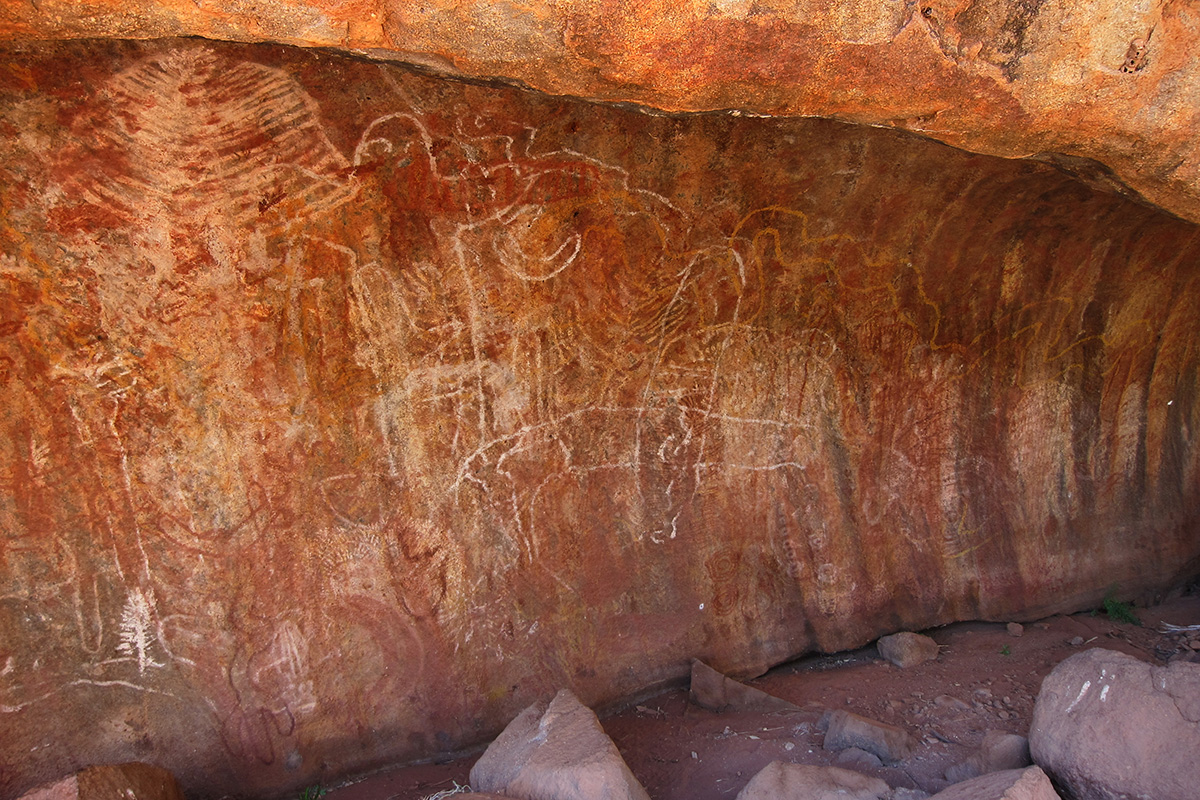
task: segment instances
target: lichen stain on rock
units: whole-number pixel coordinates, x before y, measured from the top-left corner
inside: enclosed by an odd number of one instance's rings
[[[1081,606],[1112,586],[1155,592],[1197,567],[1197,235],[1194,226],[1082,186],[1048,166],[971,156],[911,137],[828,122],[659,117],[418,76],[395,67],[279,48],[168,42],[58,44],[20,50],[21,70],[0,71],[0,381],[0,721],[2,793],[11,795],[84,762],[144,758],[174,769],[191,791],[267,793],[452,749],[496,733],[517,710],[566,686],[594,705],[685,674],[693,656],[733,673],[750,673],[807,650],[850,648],[885,632],[977,617],[1010,618]]]

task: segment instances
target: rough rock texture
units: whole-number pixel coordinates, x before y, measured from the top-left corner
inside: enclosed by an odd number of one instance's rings
[[[957,764],[946,771],[946,779],[952,782],[959,782],[992,772],[1019,769],[1029,766],[1031,762],[1029,745],[1027,737],[988,729],[978,750],[961,763]]]
[[[891,796],[890,787],[882,780],[842,768],[805,765],[774,761],[759,771],[739,793],[736,800],[881,800]]]
[[[932,639],[926,636],[910,632],[901,632],[882,637],[877,641],[877,647],[881,656],[897,666],[904,668],[908,668],[936,659],[939,652],[938,644]]]
[[[735,710],[758,711],[795,711],[799,708],[791,703],[734,680],[715,670],[695,658],[692,662],[689,697],[692,703],[717,712]]]
[[[176,779],[169,771],[147,764],[134,762],[116,765],[105,765],[90,767],[50,785],[34,789],[22,796],[22,800],[184,800],[184,796]]]
[[[1032,766],[1022,770],[1010,770],[992,773],[958,783],[934,795],[930,800],[1061,800],[1047,775],[1038,766]]]
[[[1122,653],[1094,648],[1063,661],[1044,679],[1035,708],[1030,734],[1032,759],[1078,800],[1130,800],[1147,796],[1159,800],[1183,800],[1196,797],[1196,754],[1200,752],[1200,664],[1178,662],[1159,668]]]
[[[444,81],[316,51],[171,41],[55,44],[7,49],[0,60],[0,735],[0,792],[8,798],[87,763],[151,759],[207,795],[277,792],[486,740],[528,704],[567,685],[593,707],[686,676],[693,656],[736,678],[809,650],[861,646],[885,633],[974,618],[1006,620],[1097,605],[1115,582],[1123,596],[1155,592],[1198,570],[1200,240],[1195,226],[1083,186],[1051,167],[968,155],[909,135],[821,121],[659,117]]]
[[[839,750],[849,748],[857,748],[876,755],[886,764],[894,765],[910,756],[917,747],[917,740],[903,729],[849,712],[838,710],[829,713],[821,723],[825,730],[824,748],[828,750]]]
[[[565,688],[546,706],[535,704],[518,715],[491,745],[470,771],[470,784],[474,789],[526,800],[649,800],[648,796],[626,765],[616,747],[604,732],[596,715]]]
[[[1074,0],[854,0],[850,2],[749,0],[568,3],[561,0],[396,2],[392,0],[273,0],[248,4],[239,0],[37,0],[0,6],[0,38],[118,36],[136,38],[189,35],[246,41],[263,40],[337,48],[424,64],[445,72],[511,78],[544,91],[686,111],[735,108],[763,114],[827,116],[912,130],[978,152],[1052,159],[1098,183],[1124,182],[1153,201],[1187,218],[1200,221],[1200,59],[1200,12],[1185,0],[1164,0],[1099,8]]]

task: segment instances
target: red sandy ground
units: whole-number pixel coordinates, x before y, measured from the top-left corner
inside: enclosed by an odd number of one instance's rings
[[[1104,646],[1160,665],[1172,656],[1189,657],[1200,645],[1200,631],[1181,634],[1161,633],[1160,624],[1200,625],[1200,593],[1195,591],[1155,607],[1135,610],[1144,626],[1115,622],[1102,613],[1052,617],[1025,625],[1022,636],[1012,636],[1001,623],[960,623],[926,632],[942,646],[938,660],[904,670],[880,659],[874,646],[847,653],[809,657],[777,668],[749,684],[800,706],[802,712],[714,713],[689,703],[686,688],[671,689],[602,720],[603,726],[654,800],[730,800],[764,766],[775,759],[828,766],[838,754],[824,751],[816,723],[826,708],[841,708],[910,730],[922,743],[916,755],[894,768],[860,769],[891,784],[935,792],[945,787],[944,770],[968,757],[988,729],[1027,735],[1040,682],[1060,661],[1085,648]],[[417,800],[467,782],[470,768],[480,754],[476,752],[449,762],[389,770],[328,793],[329,800]],[[1082,637],[1084,644],[1071,645],[1073,638]]]

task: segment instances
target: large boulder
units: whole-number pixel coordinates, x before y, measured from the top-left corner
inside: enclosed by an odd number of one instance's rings
[[[1197,758],[1200,753],[1200,664],[1176,661],[1165,667],[1153,666],[1123,653],[1095,648],[1065,659],[1044,679],[1035,707],[1029,738],[1032,758],[1077,800],[1194,800],[1197,796]]]
[[[470,785],[478,791],[497,793],[524,800],[650,800],[644,789],[630,771],[615,746],[600,726],[597,716],[565,688],[546,707],[536,703],[519,714],[489,747],[470,771]]]
[[[841,710],[837,710],[828,713],[821,721],[821,727],[825,728],[824,748],[831,751],[855,748],[874,754],[886,764],[894,765],[912,755],[918,745],[917,739],[901,728]]]
[[[930,800],[1061,800],[1048,777],[1038,766],[1031,766],[1024,769],[1006,770],[987,774],[958,783],[934,795]]]
[[[987,730],[978,749],[963,761],[947,769],[945,776],[951,782],[961,782],[987,773],[1025,768],[1031,764],[1029,744],[1026,737],[1015,734],[992,730]]]
[[[936,659],[939,653],[939,647],[933,639],[927,636],[911,632],[901,632],[882,637],[877,641],[877,647],[881,656],[900,668],[909,668]]]
[[[737,796],[736,800],[885,800],[891,796],[890,787],[884,781],[847,769],[798,764],[776,761],[770,763],[756,774]]]
[[[799,711],[798,707],[791,703],[728,677],[697,659],[693,659],[690,680],[689,698],[693,703],[716,712],[735,711]]]

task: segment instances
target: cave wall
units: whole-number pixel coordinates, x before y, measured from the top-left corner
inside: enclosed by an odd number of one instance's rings
[[[496,733],[520,708],[567,685],[591,705],[615,701],[684,674],[691,656],[744,675],[806,651],[856,647],[885,632],[975,618],[1022,619],[1095,605],[1113,586],[1126,597],[1149,596],[1198,571],[1200,238],[1195,225],[1081,184],[1050,166],[968,154],[911,135],[826,121],[654,115],[434,77],[312,50],[178,40],[8,45],[0,61],[0,792],[6,797],[86,763],[141,758],[173,769],[193,794],[270,794],[464,746]]]
[[[544,92],[615,102],[632,102],[672,111],[739,109],[754,114],[819,116],[910,130],[976,153],[1061,160],[1085,179],[1124,188],[1191,221],[1200,222],[1200,61],[1200,10],[1188,0],[1141,0],[1121,4],[1055,0],[602,0],[114,0],[33,0],[0,4],[0,39],[197,36],[220,40],[273,42],[331,48],[425,65],[442,73],[511,79]]]

